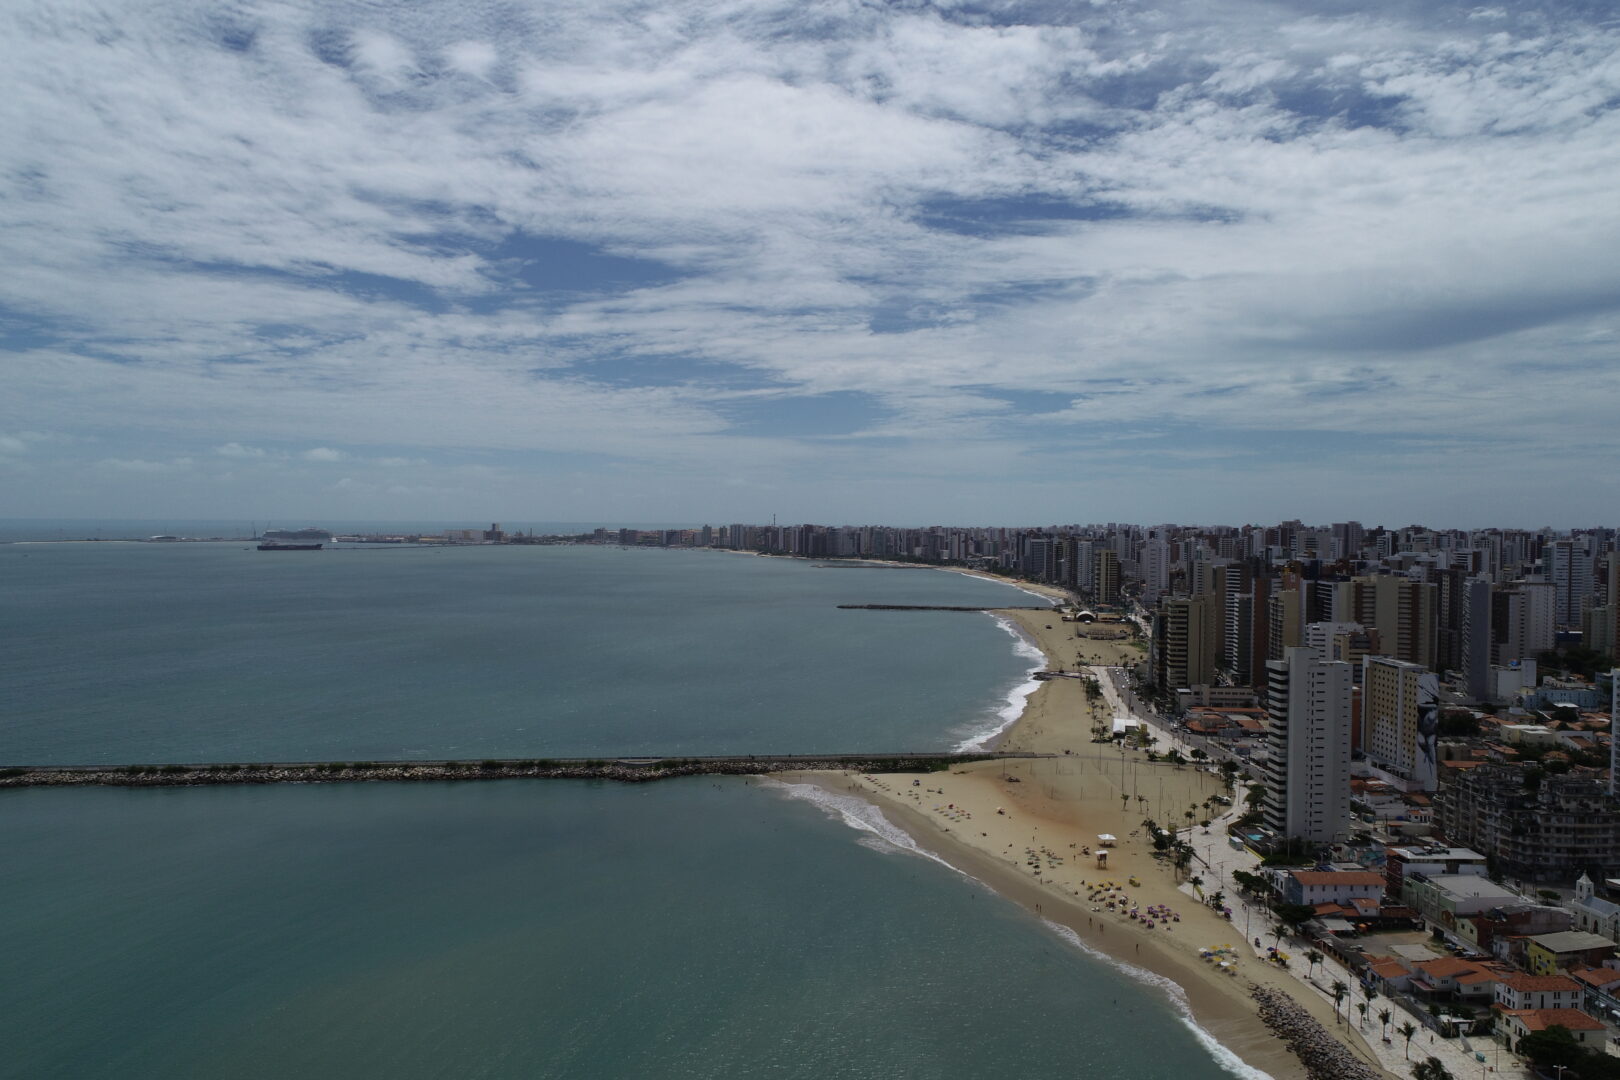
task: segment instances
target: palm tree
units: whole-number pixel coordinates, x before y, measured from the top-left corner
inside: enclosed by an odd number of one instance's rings
[[[1430,1055],[1426,1060],[1412,1066],[1412,1072],[1415,1080],[1453,1080],[1452,1076],[1441,1061]]]
[[[1368,1002],[1364,1001],[1360,1003],[1357,1003],[1356,1007],[1360,1015],[1361,1021],[1361,1026],[1365,1026],[1366,1021],[1369,1008]]]
[[[1404,1022],[1396,1031],[1404,1037],[1406,1044],[1406,1059],[1409,1060],[1410,1054],[1410,1042],[1412,1038],[1417,1032],[1417,1027],[1409,1020]]]
[[[1324,958],[1323,954],[1315,950],[1311,950],[1306,953],[1305,957],[1308,962],[1308,974],[1313,973],[1315,966],[1321,962]]]
[[[1342,981],[1335,981],[1332,986],[1332,993],[1335,1004],[1335,1013],[1336,1021],[1340,1020],[1339,1013],[1339,1007],[1349,993],[1349,988],[1347,984]]]
[[[1121,792],[1121,796],[1122,802],[1122,812],[1123,812],[1130,798],[1129,794]]]
[[[1388,1037],[1388,1029],[1392,1016],[1391,1011],[1387,1008],[1380,1010],[1377,1015],[1380,1022],[1383,1028],[1383,1036],[1387,1041]]]

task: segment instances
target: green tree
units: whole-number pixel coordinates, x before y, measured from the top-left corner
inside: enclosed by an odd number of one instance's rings
[[[1560,1025],[1552,1025],[1541,1031],[1532,1033],[1522,1038],[1514,1049],[1535,1064],[1545,1069],[1558,1067],[1575,1068],[1584,1056],[1584,1050],[1567,1027]]]
[[[1397,1029],[1398,1033],[1402,1035],[1405,1040],[1406,1048],[1406,1057],[1408,1061],[1410,1057],[1410,1043],[1412,1038],[1418,1031],[1418,1027],[1409,1020],[1403,1022]]]
[[[1279,904],[1275,909],[1276,913],[1286,926],[1297,927],[1315,917],[1315,909],[1311,905],[1299,904]]]
[[[1441,1061],[1430,1055],[1425,1061],[1417,1063],[1412,1066],[1412,1073],[1415,1080],[1453,1080],[1452,1076]]]
[[[1335,1015],[1336,1021],[1340,1020],[1339,1008],[1342,1003],[1349,994],[1349,988],[1347,984],[1342,981],[1335,981],[1332,985],[1332,993],[1335,1005]]]
[[[1388,1039],[1388,1030],[1392,1017],[1391,1009],[1385,1008],[1379,1011],[1377,1015],[1383,1029],[1383,1038]]]
[[[1308,974],[1314,973],[1314,969],[1324,958],[1323,954],[1315,950],[1311,950],[1306,953],[1305,957],[1308,963]]]
[[[1368,1002],[1365,1001],[1355,1004],[1360,1016],[1361,1026],[1365,1026],[1369,1008]]]

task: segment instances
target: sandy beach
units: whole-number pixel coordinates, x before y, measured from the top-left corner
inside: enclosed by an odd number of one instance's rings
[[[1178,985],[1199,1025],[1244,1062],[1279,1079],[1305,1076],[1302,1065],[1259,1020],[1249,990],[1254,983],[1286,992],[1369,1062],[1377,1061],[1349,1026],[1336,1024],[1331,1006],[1289,974],[1256,958],[1252,938],[1274,943],[1269,928],[1236,926],[1202,903],[1188,877],[1209,874],[1201,889],[1210,893],[1224,884],[1196,863],[1183,875],[1153,854],[1144,818],[1179,827],[1201,857],[1228,840],[1218,821],[1207,831],[1198,824],[1223,808],[1206,801],[1225,792],[1220,776],[1201,768],[1149,762],[1144,752],[1093,742],[1092,726],[1113,714],[1105,698],[1089,701],[1082,680],[1052,678],[1031,693],[1023,713],[1001,739],[1000,748],[1057,756],[1010,762],[980,762],[943,774],[862,776],[848,773],[785,774],[778,778],[867,799],[924,848],[1035,914],[1071,930],[1087,946]],[[1013,621],[1040,647],[1052,669],[1076,670],[1080,663],[1112,664],[1141,654],[1132,641],[1077,637],[1109,624],[1071,624],[1039,612],[1010,610],[997,614]],[[1238,960],[1231,970],[1200,958],[1199,948],[1232,945]],[[1105,869],[1098,866],[1099,834],[1114,835]],[[1156,918],[1151,931],[1128,910],[1173,912]],[[1113,910],[1103,901],[1102,882],[1118,887]]]

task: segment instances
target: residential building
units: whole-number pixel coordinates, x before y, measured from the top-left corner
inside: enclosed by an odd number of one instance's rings
[[[1573,930],[1535,936],[1529,939],[1526,950],[1526,966],[1533,975],[1552,975],[1571,968],[1601,966],[1604,961],[1614,957],[1617,947],[1615,942],[1602,936],[1581,931]]]
[[[1601,1022],[1578,1008],[1540,1010],[1497,1010],[1498,1020],[1495,1036],[1510,1050],[1517,1050],[1520,1040],[1528,1035],[1544,1031],[1554,1026],[1566,1028],[1579,1045],[1602,1053],[1606,1038],[1606,1028]]]
[[[1361,898],[1381,900],[1385,890],[1385,875],[1369,871],[1336,871],[1290,870],[1283,874],[1280,881],[1280,895],[1286,903],[1314,905],[1323,904],[1346,905],[1353,899]]]
[[[1609,795],[1607,783],[1581,774],[1545,775],[1530,786],[1526,765],[1486,764],[1460,773],[1435,794],[1436,826],[1450,842],[1485,853],[1500,874],[1527,881],[1567,881],[1584,871],[1600,877],[1620,876],[1620,807]]]
[[[1505,1009],[1518,1010],[1560,1008],[1581,1008],[1584,991],[1579,982],[1565,974],[1538,975],[1522,973],[1516,973],[1497,980],[1494,1002]]]
[[[1119,558],[1114,550],[1100,549],[1094,552],[1093,579],[1093,594],[1097,603],[1108,605],[1118,604],[1121,596],[1121,583]]]
[[[1385,848],[1385,873],[1386,889],[1392,896],[1401,896],[1405,876],[1408,872],[1436,876],[1474,875],[1484,877],[1488,873],[1485,856],[1469,849],[1430,844],[1426,845],[1390,846]]]
[[[1349,825],[1352,668],[1347,663],[1321,660],[1313,650],[1301,647],[1287,649],[1283,660],[1267,662],[1267,719],[1266,758],[1260,769],[1267,791],[1264,808],[1265,824],[1280,837],[1303,839],[1312,843],[1331,843],[1345,835]]]
[[[1361,684],[1362,728],[1362,749],[1368,760],[1384,778],[1408,791],[1434,791],[1438,785],[1439,677],[1422,666],[1382,655],[1363,660]]]
[[[1205,596],[1178,596],[1162,598],[1155,614],[1150,644],[1150,658],[1156,684],[1163,690],[1176,690],[1213,682],[1216,672],[1217,622],[1220,610],[1217,597]]]
[[[1477,875],[1431,875],[1412,873],[1404,876],[1401,897],[1403,904],[1415,910],[1426,923],[1455,934],[1460,921],[1496,908],[1511,905],[1522,900],[1517,892]]]

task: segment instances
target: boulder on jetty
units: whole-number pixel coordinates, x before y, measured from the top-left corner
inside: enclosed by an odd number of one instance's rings
[[[987,754],[772,756],[713,758],[521,759],[475,761],[264,763],[230,764],[30,767],[0,768],[0,788],[44,786],[195,786],[241,784],[380,781],[409,782],[522,778],[607,780],[636,783],[693,775],[755,775],[786,770],[847,770],[871,773],[939,771],[966,763],[1015,755]]]
[[[1259,1006],[1258,1013],[1263,1023],[1299,1058],[1311,1080],[1387,1080],[1385,1072],[1362,1060],[1288,995],[1265,987],[1255,986],[1250,991]]]

